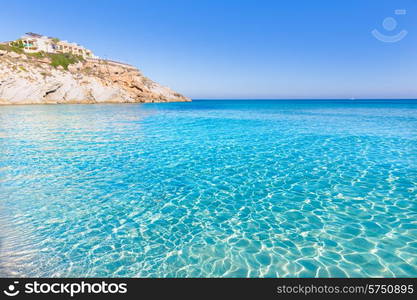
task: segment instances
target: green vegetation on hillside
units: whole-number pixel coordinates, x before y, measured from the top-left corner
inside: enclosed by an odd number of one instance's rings
[[[0,50],[4,50],[10,52],[15,52],[19,54],[23,54],[27,56],[27,57],[31,57],[36,59],[40,59],[49,58],[51,66],[57,67],[62,66],[67,71],[69,65],[84,61],[84,58],[80,55],[76,55],[69,53],[46,53],[42,51],[33,53],[24,53],[24,45],[21,40],[17,40],[7,44],[0,44]],[[55,39],[58,41],[60,39]]]
[[[0,50],[3,50],[11,52],[15,52],[19,54],[23,54],[24,52],[23,48],[23,44],[21,40],[20,43],[16,42],[14,42],[10,45],[4,44],[0,44]]]
[[[32,53],[25,53],[26,56],[35,57],[33,58],[41,59],[46,57],[46,54],[42,51],[38,52]]]
[[[83,57],[80,55],[76,55],[69,53],[53,53],[38,52],[34,53],[30,53],[26,55],[39,59],[46,58],[50,59],[50,64],[55,67],[61,66],[66,70],[68,70],[68,66],[71,64],[75,64],[76,63],[85,61]]]
[[[23,49],[24,47],[23,41],[21,40],[17,40],[10,43],[11,48],[12,47],[19,48],[19,49]]]
[[[51,65],[55,67],[61,66],[66,70],[68,70],[68,65],[77,63],[81,61],[85,61],[83,57],[79,55],[75,55],[68,53],[48,53],[46,54],[51,60]]]

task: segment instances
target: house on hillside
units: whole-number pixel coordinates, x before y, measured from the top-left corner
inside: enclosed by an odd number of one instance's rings
[[[79,55],[85,58],[99,58],[95,56],[91,50],[87,49],[82,46],[75,43],[71,43],[67,41],[62,41],[56,38],[49,37],[34,33],[30,32],[27,33],[19,39],[23,44],[23,50],[28,53],[33,53],[42,51],[49,53],[70,53],[75,55]]]

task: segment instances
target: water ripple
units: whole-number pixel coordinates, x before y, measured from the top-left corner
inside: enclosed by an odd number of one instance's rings
[[[5,276],[54,276],[77,277],[92,276],[191,277],[416,277],[417,270],[417,103],[412,101],[386,102],[336,102],[196,101],[192,103],[129,105],[76,105],[0,107],[0,172],[1,208],[0,273]]]

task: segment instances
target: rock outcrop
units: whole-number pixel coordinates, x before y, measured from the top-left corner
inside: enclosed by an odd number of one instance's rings
[[[169,102],[192,101],[186,97],[154,82],[146,77],[137,69],[131,66],[115,62],[102,60],[88,60],[69,65],[67,71],[62,67],[56,68],[50,65],[50,61],[46,58],[40,59],[23,54],[0,50],[0,104],[37,104],[82,103],[127,103],[150,102]]]

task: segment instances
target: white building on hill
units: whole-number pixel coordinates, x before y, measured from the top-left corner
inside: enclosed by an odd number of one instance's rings
[[[82,46],[75,43],[71,43],[67,41],[61,41],[58,39],[50,37],[40,35],[35,33],[30,32],[23,35],[20,39],[23,43],[24,51],[29,53],[33,53],[43,51],[49,53],[70,53],[76,55],[80,55],[86,58],[99,58],[93,54],[91,50],[87,49]]]

